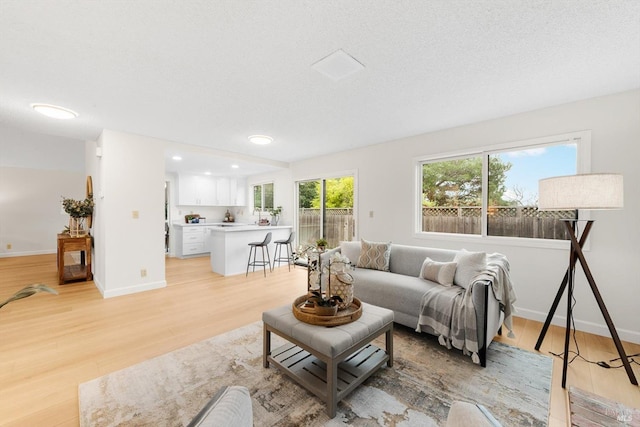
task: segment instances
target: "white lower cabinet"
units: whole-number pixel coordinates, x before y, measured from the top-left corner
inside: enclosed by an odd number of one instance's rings
[[[197,255],[204,255],[208,253],[205,246],[206,227],[200,226],[174,226],[176,241],[176,256],[180,258]]]

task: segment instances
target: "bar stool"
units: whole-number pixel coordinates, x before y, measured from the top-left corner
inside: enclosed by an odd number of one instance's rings
[[[249,267],[253,265],[253,272],[255,272],[255,266],[263,266],[264,275],[266,278],[266,266],[268,265],[271,272],[271,263],[269,255],[268,245],[271,241],[272,233],[268,232],[262,242],[255,242],[249,243],[250,249],[249,257],[247,267],[246,276],[248,276]],[[262,249],[262,260],[256,260],[256,255],[258,246]],[[265,246],[266,247],[267,257],[266,261],[264,256]],[[250,259],[253,251],[253,261]]]
[[[274,240],[276,247],[274,254],[274,268],[277,261],[279,267],[281,262],[282,261],[286,261],[290,272],[291,264],[293,264],[293,252],[292,243],[295,236],[295,232],[291,232],[289,238],[285,240]],[[282,257],[282,245],[286,248],[287,253],[287,257]],[[295,263],[294,266],[295,269]]]

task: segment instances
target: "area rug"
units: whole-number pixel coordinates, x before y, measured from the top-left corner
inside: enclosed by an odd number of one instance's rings
[[[338,404],[337,417],[329,418],[321,401],[274,368],[262,368],[262,322],[257,322],[79,385],[80,426],[185,426],[223,385],[242,385],[248,387],[252,397],[255,426],[370,426],[444,426],[451,403],[457,400],[480,403],[488,408],[504,426],[546,426],[548,420],[552,365],[552,358],[499,343],[491,343],[486,369],[477,365],[457,351],[440,346],[435,338],[400,326],[394,330],[394,367],[383,367]],[[285,342],[272,335],[272,349]],[[381,338],[378,345],[384,347]]]
[[[570,387],[569,394],[571,426],[580,427],[596,427],[600,426],[607,427],[625,426],[630,427],[640,427],[640,410],[628,407],[622,404],[595,394],[580,389],[575,387]]]

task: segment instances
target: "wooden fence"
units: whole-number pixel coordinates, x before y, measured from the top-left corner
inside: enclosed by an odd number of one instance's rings
[[[520,206],[516,207],[489,207],[488,212],[488,236],[503,236],[567,240],[569,240],[565,233],[566,228],[559,219],[576,219],[576,211],[540,211],[534,206]],[[423,207],[422,230],[435,232],[469,234],[481,234],[482,218],[482,207]]]
[[[325,237],[328,242],[328,247],[331,248],[338,246],[340,241],[349,241],[353,239],[355,232],[355,220],[353,216],[353,209],[347,208],[330,208],[325,210],[324,227],[324,231]],[[320,209],[306,208],[300,208],[298,215],[298,243],[301,245],[315,245],[316,240],[320,237]]]
[[[534,206],[521,206],[517,207],[489,207],[488,212],[488,236],[502,236],[567,240],[565,227],[559,219],[576,219],[576,211],[540,211]],[[481,234],[482,220],[482,207],[423,207],[422,230],[435,232],[469,234]],[[340,241],[348,241],[353,240],[355,232],[355,222],[352,209],[344,208],[332,208],[325,211],[324,233],[330,248],[338,246]],[[316,240],[320,237],[320,209],[308,208],[300,208],[298,215],[298,245],[315,245]]]

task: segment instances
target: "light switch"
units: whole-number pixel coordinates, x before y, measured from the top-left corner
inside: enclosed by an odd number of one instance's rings
[[[132,212],[132,218],[134,219],[138,219],[139,217],[139,211],[135,210],[133,211]]]
[[[374,216],[374,211],[369,211],[369,218],[373,218]]]

